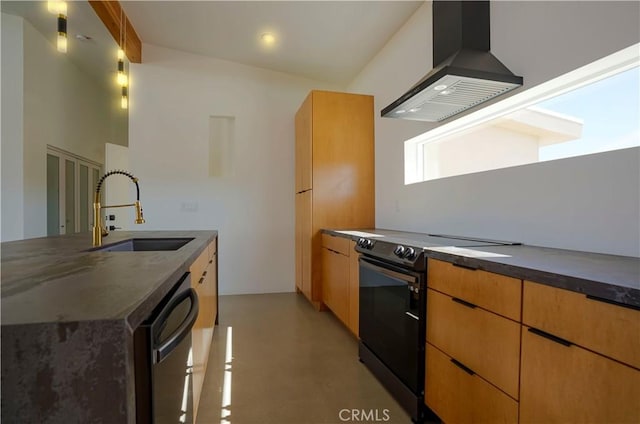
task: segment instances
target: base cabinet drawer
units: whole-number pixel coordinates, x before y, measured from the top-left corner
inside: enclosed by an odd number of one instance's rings
[[[334,251],[342,254],[349,257],[350,251],[350,239],[329,234],[325,233],[322,233],[322,247],[327,248]]]
[[[432,410],[446,423],[518,423],[518,402],[508,396],[478,376],[454,363],[451,358],[436,348],[427,343],[426,348],[425,399],[426,405]]]
[[[466,301],[490,311],[516,321],[521,321],[521,312],[522,280],[481,270],[468,269],[446,262],[429,258],[427,266],[427,285],[431,288]]]
[[[427,293],[427,324],[426,341],[447,354],[455,358],[476,372],[483,378],[507,393],[514,399],[518,399],[519,384],[520,340],[521,325],[518,323],[428,288]]]
[[[581,346],[640,369],[640,311],[588,297],[583,294],[531,282],[525,280],[523,295],[523,324],[540,329],[577,344]]]
[[[536,330],[531,331],[523,325],[522,340],[520,413],[521,423],[640,423],[640,371],[574,345],[565,345]]]

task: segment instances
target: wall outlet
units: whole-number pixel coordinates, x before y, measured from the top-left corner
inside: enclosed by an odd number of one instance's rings
[[[198,210],[198,203],[194,201],[190,201],[192,202],[182,202],[181,205],[181,212],[190,212],[190,213],[199,211]]]

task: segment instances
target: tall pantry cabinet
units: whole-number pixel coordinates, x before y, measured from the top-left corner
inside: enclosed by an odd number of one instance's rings
[[[308,298],[318,310],[322,308],[321,251],[322,244],[320,230],[324,228],[374,228],[374,116],[372,96],[313,90],[307,97],[296,114],[295,120],[296,192],[295,206],[296,210],[295,240],[296,250],[296,288]]]

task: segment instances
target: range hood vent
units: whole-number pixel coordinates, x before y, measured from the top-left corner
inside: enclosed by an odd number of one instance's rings
[[[439,122],[516,88],[523,84],[523,78],[515,75],[490,53],[489,1],[468,1],[433,1],[433,63],[438,65],[406,93],[381,111],[381,116],[394,118],[435,122]]]

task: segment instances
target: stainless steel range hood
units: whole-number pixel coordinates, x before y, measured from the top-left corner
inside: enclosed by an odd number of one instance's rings
[[[434,68],[426,76],[399,98],[381,111],[381,116],[393,118],[437,122],[441,121],[523,85],[523,78],[515,75],[490,53],[489,1],[433,1],[433,58]]]

